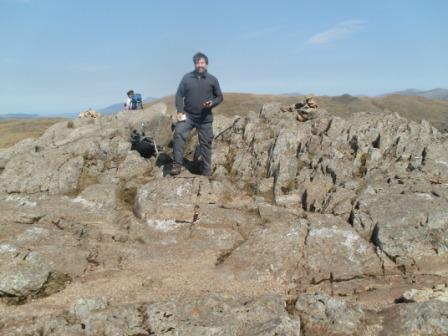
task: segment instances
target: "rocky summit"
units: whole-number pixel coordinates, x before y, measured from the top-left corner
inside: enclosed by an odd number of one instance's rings
[[[344,119],[318,108],[310,119],[298,118],[295,112],[276,103],[266,103],[260,111],[242,111],[238,117],[214,116],[213,174],[210,178],[193,174],[186,170],[176,177],[167,176],[171,163],[172,113],[163,102],[142,110],[60,122],[52,126],[39,138],[23,140],[12,147],[0,150],[0,334],[7,336],[134,335],[262,335],[266,336],[333,335],[448,335],[448,135],[441,133],[427,122],[416,123],[393,113],[355,113]],[[147,160],[131,149],[130,131],[143,128],[163,150]],[[192,160],[198,139],[193,135],[186,146],[187,160]]]

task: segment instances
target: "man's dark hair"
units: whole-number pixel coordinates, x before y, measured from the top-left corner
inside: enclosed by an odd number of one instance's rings
[[[208,63],[208,57],[204,54],[200,52],[196,53],[193,57],[193,61],[195,65],[200,59],[204,59],[207,65]]]
[[[134,91],[133,90],[129,90],[127,93],[128,97],[130,95],[134,95]]]

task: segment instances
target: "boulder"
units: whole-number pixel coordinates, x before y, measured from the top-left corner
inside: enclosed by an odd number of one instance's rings
[[[349,336],[354,335],[365,335],[366,327],[366,313],[358,306],[344,301],[321,293],[300,294],[295,304],[295,312],[300,318],[304,335],[317,335],[340,336],[345,335]]]
[[[29,251],[24,249],[20,249],[13,245],[4,243],[0,244],[0,298],[10,303],[19,303],[34,297],[48,295],[63,289],[68,278],[62,274],[58,274],[40,254],[34,251]]]
[[[129,151],[125,159],[119,166],[116,175],[121,179],[126,181],[131,179],[135,177],[139,177],[149,173],[152,169],[152,165],[151,161],[144,158],[136,151]]]
[[[432,301],[397,304],[388,309],[384,310],[382,313],[384,320],[383,325],[383,329],[380,335],[382,336],[403,335],[423,335],[440,336],[448,334],[448,303],[437,300]]]
[[[416,267],[424,272],[441,272],[446,270],[448,256],[446,242],[448,238],[447,234],[448,220],[446,209],[448,205],[448,200],[437,196],[432,193],[432,186],[424,184],[414,191],[404,184],[386,187],[386,185],[376,183],[367,188],[361,193],[356,202],[356,206],[353,212],[352,221],[355,228],[362,231],[367,230],[366,236],[370,235],[374,244],[378,246],[382,251],[399,265],[409,270]]]
[[[67,194],[75,191],[78,189],[81,172],[84,163],[84,159],[79,156],[75,157],[57,151],[44,154],[36,153],[23,156],[15,156],[7,163],[3,172],[0,176],[0,189],[10,193],[28,193],[47,192],[51,194]]]
[[[92,297],[90,298],[81,298],[77,299],[75,303],[71,306],[70,311],[71,314],[75,315],[77,319],[82,320],[87,319],[92,312],[104,309],[106,308],[108,304],[106,299],[103,297]]]
[[[264,228],[260,228],[252,231],[245,242],[232,251],[222,263],[222,269],[244,279],[274,279],[281,282],[287,283],[291,283],[296,276],[298,271],[298,264],[303,261],[303,255],[305,247],[305,240],[307,233],[307,223],[303,220],[297,220],[290,223],[280,223]]]
[[[266,295],[266,296],[250,300],[242,300],[230,295],[210,294],[196,300],[170,301],[151,304],[147,305],[145,311],[148,317],[147,326],[156,335],[224,335],[228,336],[235,335],[253,336],[258,335],[272,336],[276,335],[289,336],[300,336],[300,320],[290,318],[285,308],[285,302],[278,297]]]
[[[374,246],[360,236],[350,225],[339,218],[331,215],[314,215],[308,217],[308,231],[305,248],[307,273],[311,276],[313,284],[326,280],[345,280],[357,277],[380,275],[382,274],[382,263],[375,251]]]
[[[377,275],[382,275],[382,262],[375,252],[374,247],[360,237],[352,227],[338,218],[330,215],[315,215],[289,223],[276,223],[266,228],[254,230],[245,242],[234,250],[227,258],[224,263],[225,269],[229,268],[236,274],[245,278],[255,278],[272,277],[286,283],[290,283],[299,279],[306,283],[318,283],[323,281],[344,280],[359,277]]]
[[[114,184],[94,184],[85,188],[77,197],[72,200],[72,202],[77,203],[89,208],[107,208],[114,209],[117,205],[117,186]]]
[[[235,335],[250,336],[300,336],[300,322],[298,318],[291,318],[286,311],[284,301],[278,296],[268,295],[252,299],[246,299],[224,294],[208,294],[201,297],[148,303],[107,306],[104,300],[100,298],[90,298],[78,299],[69,312],[57,315],[43,316],[39,319],[24,321],[20,324],[9,325],[2,330],[3,334],[10,336],[33,335],[67,336],[92,335],[153,335],[157,336],[168,335],[199,335],[210,336],[214,335],[231,336]]]
[[[401,300],[405,302],[424,302],[432,300],[437,300],[445,302],[448,302],[448,288],[444,285],[439,285],[434,287],[436,288],[411,289],[403,293]]]
[[[195,183],[193,178],[175,178],[163,180],[154,179],[143,186],[137,191],[134,207],[134,211],[137,217],[150,222],[163,221],[186,222],[193,222],[195,211],[195,202],[198,195],[199,185]]]
[[[172,128],[171,130],[172,122],[171,115],[168,110],[167,105],[163,103],[157,103],[141,110],[126,110],[116,114],[115,119],[122,123],[124,123],[128,129],[135,129],[139,131],[144,131],[146,135],[150,136],[155,140],[157,145],[164,146],[168,145],[172,139]]]

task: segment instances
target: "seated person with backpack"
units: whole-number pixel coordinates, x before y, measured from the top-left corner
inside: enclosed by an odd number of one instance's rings
[[[133,90],[129,90],[127,93],[128,99],[127,99],[125,104],[124,105],[125,110],[130,110],[143,109],[143,104],[141,94],[135,94]]]

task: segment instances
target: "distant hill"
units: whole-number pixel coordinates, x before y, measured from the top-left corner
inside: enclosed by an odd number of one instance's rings
[[[448,100],[448,89],[438,88],[434,89],[425,91],[423,90],[410,89],[394,92],[387,94],[381,95],[384,96],[391,95],[412,96],[417,96],[424,97],[430,99],[437,99]]]
[[[20,113],[16,113],[14,114],[10,114],[0,115],[0,119],[32,119],[37,118],[40,116],[37,114],[32,114]]]
[[[294,93],[285,93],[279,95],[281,96],[291,97],[298,96],[305,96],[301,93],[296,92]]]
[[[63,113],[58,113],[42,115],[33,113],[20,113],[0,114],[0,120],[4,120],[27,119],[34,119],[41,118],[45,119],[58,118],[76,118],[79,114],[80,110],[79,112]],[[123,103],[116,103],[100,109],[95,109],[99,112],[104,115],[109,115],[121,111],[123,108]],[[143,100],[144,104],[147,104],[151,102],[156,100],[157,98],[152,97],[148,97]]]

